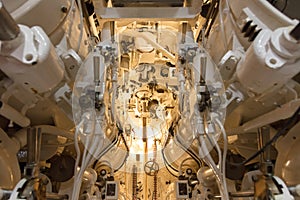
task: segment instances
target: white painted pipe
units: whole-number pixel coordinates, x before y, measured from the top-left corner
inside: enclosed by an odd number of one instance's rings
[[[7,104],[1,101],[0,102],[0,115],[1,115],[10,120],[14,122],[22,127],[28,127],[30,124],[30,119],[25,116],[15,109]]]
[[[280,108],[277,108],[269,112],[257,117],[256,118],[245,123],[243,125],[236,128],[230,129],[232,130],[227,131],[227,135],[234,135],[239,134],[246,133],[251,130],[270,124],[277,121],[291,117],[295,111],[299,108],[300,104],[300,99],[296,99],[280,106]]]

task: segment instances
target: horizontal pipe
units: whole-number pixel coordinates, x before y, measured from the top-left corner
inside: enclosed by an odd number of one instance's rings
[[[235,199],[236,198],[243,198],[250,197],[254,197],[254,191],[240,191],[238,192],[233,192],[229,193],[229,195],[230,197]],[[209,195],[209,198],[212,199],[222,199],[222,196],[220,195],[214,195],[213,194]]]
[[[68,195],[62,195],[54,193],[46,193],[46,199],[49,200],[68,200],[69,199]]]
[[[7,199],[11,196],[12,192],[11,190],[5,190],[0,188],[0,199]]]
[[[239,197],[239,198],[246,197],[254,197],[254,191],[241,191],[237,192],[233,192],[229,193],[230,197],[236,198]]]
[[[296,197],[300,197],[300,184],[299,184],[295,186],[293,186],[288,188],[291,194]]]
[[[227,135],[234,135],[238,134],[247,133],[251,130],[256,129],[260,127],[265,126],[274,122],[284,119],[290,118],[297,109],[299,108],[300,104],[300,99],[296,99],[287,103],[280,106],[280,107],[273,110],[260,116],[256,117],[256,118],[245,123],[241,126],[232,129],[227,131]]]
[[[30,124],[30,119],[25,116],[15,109],[7,104],[1,101],[0,102],[0,115],[1,115],[10,120],[14,122],[22,127],[28,127]]]
[[[7,41],[12,40],[16,38],[20,32],[20,31],[19,27],[15,21],[6,9],[1,1],[0,2],[0,40],[3,41]]]
[[[38,125],[31,128],[40,128],[41,130],[41,134],[46,134],[60,136],[73,140],[74,138],[74,134],[70,131],[65,130],[55,126],[49,125]],[[24,147],[27,143],[27,130],[28,129],[24,128],[15,133],[13,137],[11,138],[19,145],[19,149],[20,148]]]

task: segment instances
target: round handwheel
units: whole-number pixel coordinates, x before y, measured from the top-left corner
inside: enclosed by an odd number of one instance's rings
[[[159,167],[158,163],[157,163],[154,161],[148,161],[144,166],[144,170],[146,174],[150,176],[155,176],[153,175],[157,174],[157,173],[159,169]]]

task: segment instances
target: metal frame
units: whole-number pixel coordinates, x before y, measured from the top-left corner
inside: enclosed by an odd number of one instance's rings
[[[156,19],[160,21],[163,20],[170,20],[175,21],[187,20],[195,18],[199,14],[201,10],[202,0],[191,0],[191,7],[107,7],[106,3],[102,0],[94,0],[95,13],[102,19],[107,20],[117,20],[115,19],[123,20],[127,20],[129,19],[137,21],[145,21],[145,19],[149,19],[154,20]]]

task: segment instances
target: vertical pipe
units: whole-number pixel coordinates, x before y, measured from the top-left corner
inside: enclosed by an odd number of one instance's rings
[[[102,85],[100,85],[100,57],[98,56],[94,56],[93,58],[94,76],[95,92],[95,100],[94,105],[97,110],[100,110],[101,108],[101,100],[100,96],[102,93]]]
[[[37,128],[39,129],[35,132],[35,137],[36,141],[35,146],[36,150],[36,154],[35,159],[36,157],[36,162],[37,164],[40,160],[41,145],[42,141],[42,135],[41,128]]]
[[[147,118],[144,116],[143,115],[142,120],[143,134],[142,139],[143,137],[143,142],[147,142],[147,130],[146,125],[147,127]],[[148,102],[144,101],[142,103],[142,110],[143,114],[145,114],[147,111],[147,103]]]
[[[93,57],[94,73],[94,78],[95,84],[98,84],[100,80],[100,58],[99,56],[95,56]]]
[[[1,1],[0,2],[0,40],[3,41],[7,41],[12,40],[16,38],[20,32],[20,31],[19,27],[15,21],[6,9]]]
[[[159,23],[157,22],[155,23],[156,37],[156,43],[159,43],[159,30],[158,32]]]
[[[143,133],[143,137],[142,135],[143,142],[147,142],[147,127],[146,129],[147,123],[147,119],[148,118],[144,117],[142,119]]]
[[[273,165],[271,161],[270,152],[270,146],[268,146],[265,150],[260,156],[261,171],[262,171],[265,176],[270,177],[273,175]],[[259,149],[263,148],[270,139],[270,128],[265,126],[262,126],[258,131],[258,145]]]
[[[207,57],[205,56],[203,57],[202,55],[200,58],[200,83],[203,82],[205,82],[206,76],[207,59]]]
[[[270,137],[270,131],[269,127],[264,126],[260,128],[258,132],[259,136],[259,149],[263,148],[263,147],[266,143],[267,142],[269,141]],[[270,146],[268,146],[265,150],[263,154],[261,154],[261,160],[262,162],[266,161],[270,161]]]
[[[28,128],[27,131],[27,163],[30,164],[34,163],[35,159],[35,140],[34,136],[36,129],[37,128]]]
[[[27,157],[27,164],[25,172],[25,175],[32,176],[37,176],[39,172],[38,169],[38,163],[40,159],[41,142],[42,136],[41,132],[41,128],[35,129],[37,128],[28,128],[27,131],[27,152],[28,150]]]
[[[110,23],[111,39],[112,43],[116,42],[115,41],[115,23],[116,22],[112,21]]]
[[[187,23],[185,22],[183,23],[182,24],[182,34],[181,43],[184,44],[186,40],[186,35],[187,27]]]
[[[143,116],[142,119],[143,133],[143,137],[144,151],[144,161],[147,162],[148,160],[148,152],[147,129],[147,117]],[[147,197],[148,197],[148,177],[145,173],[144,175],[144,196]],[[142,103],[142,112],[144,116],[147,111],[147,103],[145,99]]]
[[[258,151],[259,150],[263,147],[262,135],[261,130],[262,129],[258,129],[257,136]],[[260,162],[261,164],[264,160],[263,159],[263,155],[261,154],[259,156]]]
[[[155,172],[153,179],[153,193],[152,200],[157,200],[157,173],[159,172]],[[157,154],[157,148],[156,139],[154,139],[153,150],[153,162],[156,162]]]

